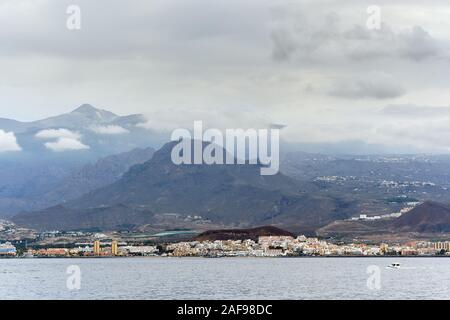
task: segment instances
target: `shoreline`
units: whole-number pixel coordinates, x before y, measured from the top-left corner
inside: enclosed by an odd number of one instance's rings
[[[0,257],[0,260],[7,260],[11,259],[18,260],[49,259],[149,259],[153,258],[176,259],[184,259],[188,258],[205,259],[228,259],[232,258],[243,259],[253,258],[258,259],[297,259],[304,258],[309,259],[324,258],[322,259],[331,258],[389,258],[393,259],[394,258],[398,259],[405,258],[450,258],[450,255],[444,255],[440,256],[436,255],[426,255],[390,256],[365,256],[359,255],[351,256],[349,255],[345,256],[341,256],[337,255],[335,256],[301,256],[285,257],[281,256],[277,257],[253,257],[249,256],[233,257],[229,256],[219,257],[188,256],[179,257],[169,256],[171,257],[155,256],[132,256],[128,257],[118,256],[102,256],[80,257]]]

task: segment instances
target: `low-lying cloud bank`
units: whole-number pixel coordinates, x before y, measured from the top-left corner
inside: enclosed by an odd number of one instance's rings
[[[126,129],[120,126],[114,125],[108,125],[104,126],[98,126],[91,128],[91,130],[98,134],[107,135],[117,135],[129,133],[129,130]]]
[[[22,149],[18,143],[15,134],[12,132],[6,132],[2,130],[0,130],[0,152],[2,152],[21,151]]]
[[[89,146],[82,143],[81,140],[81,136],[78,132],[74,132],[67,129],[62,128],[60,129],[48,129],[39,131],[35,136],[36,138],[46,140],[54,140],[44,143],[46,148],[51,150],[57,152],[72,150],[85,150],[90,148]]]

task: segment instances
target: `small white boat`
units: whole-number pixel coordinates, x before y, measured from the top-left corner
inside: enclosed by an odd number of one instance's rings
[[[400,263],[392,263],[387,267],[390,268],[395,269],[399,269],[400,267]]]
[[[34,255],[33,254],[29,252],[26,252],[22,254],[21,258],[34,258]]]

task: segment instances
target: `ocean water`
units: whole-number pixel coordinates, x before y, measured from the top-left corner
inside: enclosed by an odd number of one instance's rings
[[[0,299],[254,299],[450,299],[450,258],[222,258],[218,259],[196,258],[168,258],[151,257],[145,258],[49,259],[0,259]],[[79,279],[80,289],[67,284],[68,278],[75,275],[67,273],[68,267],[73,266],[81,272]],[[401,262],[401,269],[390,269],[385,267],[394,262]]]

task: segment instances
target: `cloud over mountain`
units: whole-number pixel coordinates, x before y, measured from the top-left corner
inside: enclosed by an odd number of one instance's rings
[[[35,136],[37,138],[47,140],[53,140],[44,144],[47,149],[58,152],[70,150],[82,150],[89,149],[89,146],[85,145],[80,141],[81,137],[79,133],[66,129],[62,128],[60,129],[47,129],[39,131]]]
[[[48,149],[58,152],[62,151],[73,150],[82,150],[89,149],[89,147],[78,140],[69,138],[59,138],[54,142],[46,142],[45,145]]]
[[[22,150],[22,149],[17,142],[16,135],[12,132],[6,132],[2,130],[0,130],[0,152],[18,151]]]
[[[47,129],[39,131],[35,136],[36,138],[45,139],[56,139],[61,138],[76,139],[76,140],[81,138],[80,134],[67,129],[61,128],[59,129]]]
[[[441,0],[416,0],[414,6],[401,0],[349,0],[345,1],[325,0],[280,1],[262,0],[196,0],[188,4],[184,0],[139,2],[134,6],[124,5],[122,1],[78,1],[82,17],[82,29],[71,33],[66,27],[68,1],[39,1],[17,0],[7,2],[0,12],[0,68],[2,72],[0,103],[4,107],[1,117],[30,121],[69,111],[69,106],[87,101],[108,107],[112,114],[85,105],[63,117],[49,119],[35,128],[65,128],[78,131],[83,135],[82,141],[92,151],[105,145],[92,140],[113,140],[138,146],[133,132],[146,129],[151,133],[171,131],[175,127],[191,127],[194,120],[201,120],[210,127],[227,128],[262,127],[253,120],[259,116],[269,123],[285,123],[289,126],[284,133],[297,142],[327,142],[362,139],[367,143],[374,139],[373,133],[389,116],[377,113],[392,98],[396,104],[445,105],[450,101],[448,65],[450,61],[449,3]],[[367,29],[367,7],[375,4],[381,8],[381,29],[373,30]],[[0,122],[0,130],[14,131],[24,151],[28,147],[13,128],[18,124]],[[118,115],[132,113],[144,114],[149,120],[129,121]],[[117,127],[100,128],[97,134],[89,128],[94,125],[107,126],[117,125],[131,132],[126,134]],[[440,127],[428,127],[438,137]],[[384,141],[391,143],[396,139],[391,136]],[[371,74],[375,71],[388,77]]]
[[[109,135],[113,135],[124,134],[129,133],[129,130],[117,125],[107,125],[103,126],[96,126],[92,127],[92,131],[93,131],[99,134]]]

